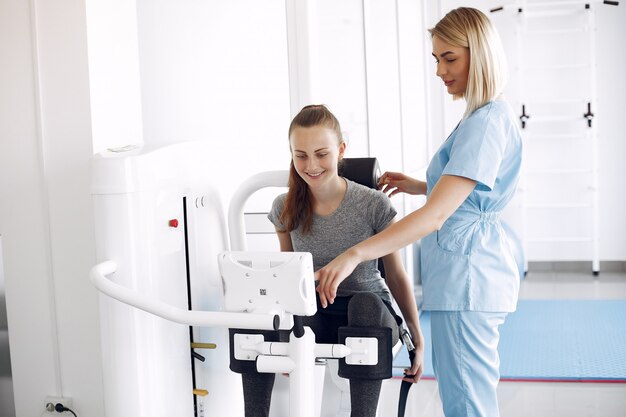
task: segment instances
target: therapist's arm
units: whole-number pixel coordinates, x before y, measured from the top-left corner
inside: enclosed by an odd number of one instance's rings
[[[317,288],[322,306],[326,307],[328,302],[334,302],[338,285],[348,276],[349,276],[360,262],[379,258],[402,248],[441,228],[443,224],[467,198],[476,186],[476,181],[466,178],[457,176],[443,175],[435,185],[427,201],[423,206],[384,230],[352,247],[315,273],[316,280],[320,281]]]
[[[402,192],[413,195],[425,195],[427,192],[427,186],[426,182],[420,181],[403,173],[387,171],[379,178],[378,185],[379,189],[385,193],[390,197],[394,195]]]

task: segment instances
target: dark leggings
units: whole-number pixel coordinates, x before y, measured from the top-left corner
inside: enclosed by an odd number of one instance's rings
[[[390,327],[392,331],[392,346],[396,344],[399,339],[398,326],[394,310],[375,293],[363,292],[350,297],[338,297],[333,304],[324,309],[318,304],[318,312],[313,316],[304,318],[304,325],[310,327],[315,335],[316,343],[338,343],[338,328],[344,326],[367,327]],[[243,387],[246,417],[268,417],[272,392],[275,374],[251,372],[242,373]],[[351,417],[374,417],[376,413],[382,380],[350,379]]]

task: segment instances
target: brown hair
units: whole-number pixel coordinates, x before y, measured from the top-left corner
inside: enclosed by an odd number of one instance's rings
[[[313,211],[311,201],[311,195],[307,184],[300,176],[295,169],[292,156],[288,185],[288,192],[280,218],[280,222],[284,225],[285,231],[289,232],[296,229],[301,225],[303,234],[309,233],[311,228]],[[305,127],[323,126],[334,131],[338,137],[339,143],[343,142],[340,125],[336,117],[323,105],[309,105],[302,108],[300,112],[294,117],[289,127],[288,134],[289,139],[294,129],[298,127]]]

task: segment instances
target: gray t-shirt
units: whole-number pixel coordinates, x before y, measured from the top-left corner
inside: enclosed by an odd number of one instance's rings
[[[344,251],[386,228],[397,213],[386,194],[364,186],[346,179],[347,189],[343,200],[337,209],[328,216],[313,215],[311,231],[307,235],[302,234],[301,226],[290,232],[294,252],[311,252],[315,270],[320,269]],[[337,296],[348,296],[358,292],[370,291],[379,295],[384,300],[391,302],[388,288],[377,267],[377,259],[359,264],[352,274],[339,285]],[[268,215],[268,219],[279,229],[285,229],[279,219],[287,194],[281,194],[274,200],[271,211]]]

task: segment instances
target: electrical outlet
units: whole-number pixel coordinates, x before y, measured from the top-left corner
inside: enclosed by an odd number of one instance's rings
[[[47,396],[45,399],[44,406],[44,410],[45,408],[48,412],[48,414],[56,414],[58,413],[54,410],[54,406],[58,403],[61,403],[64,407],[68,408],[72,408],[72,398],[67,397],[63,397]],[[52,404],[52,410],[48,410],[48,405],[48,404]]]

